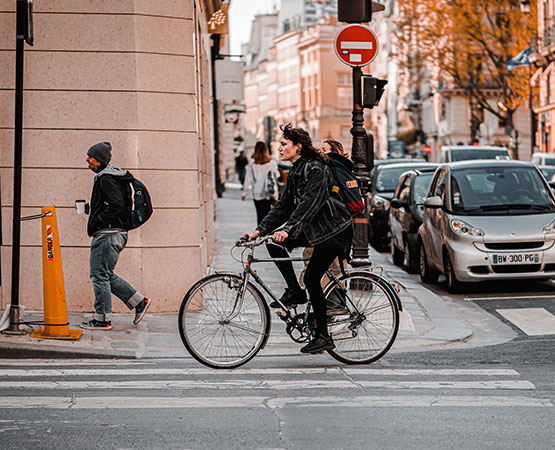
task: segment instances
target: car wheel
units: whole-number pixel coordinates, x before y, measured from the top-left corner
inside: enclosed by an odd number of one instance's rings
[[[422,243],[420,243],[419,250],[419,265],[420,277],[423,282],[428,283],[436,283],[439,276],[439,272],[432,268],[428,265],[426,253],[424,247]]]
[[[418,255],[410,246],[408,240],[404,244],[404,256],[405,260],[404,262],[407,269],[408,273],[418,273],[419,269],[419,264]]]
[[[447,288],[450,293],[457,293],[462,291],[463,285],[460,281],[458,281],[455,275],[453,266],[447,251],[444,251],[444,267],[446,280],[447,284]]]
[[[394,264],[398,266],[402,266],[405,258],[405,256],[402,251],[399,250],[395,244],[393,238],[391,241],[391,253],[393,261]]]

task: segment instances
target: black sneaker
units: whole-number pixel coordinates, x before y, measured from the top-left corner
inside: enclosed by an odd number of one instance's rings
[[[295,305],[304,304],[308,302],[307,296],[305,290],[295,290],[288,288],[286,288],[284,293],[280,300],[287,307]],[[277,301],[273,301],[269,306],[272,308],[280,308],[281,306]]]
[[[139,323],[143,318],[151,304],[151,299],[145,298],[135,307],[135,317],[133,323],[134,325],[138,325]]]
[[[80,327],[84,329],[97,330],[111,330],[112,328],[111,321],[99,321],[95,319],[92,319],[92,320],[80,323]]]
[[[335,347],[332,336],[326,337],[318,336],[299,350],[303,353],[308,353],[312,354],[334,349]]]

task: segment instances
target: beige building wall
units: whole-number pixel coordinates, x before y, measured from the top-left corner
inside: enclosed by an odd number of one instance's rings
[[[37,214],[41,206],[54,205],[57,209],[68,309],[72,311],[93,311],[93,291],[88,277],[90,239],[86,234],[86,217],[75,215],[74,200],[90,198],[94,174],[86,168],[86,150],[97,141],[111,141],[113,148],[112,164],[130,170],[148,186],[154,205],[154,215],[141,229],[130,231],[127,249],[122,253],[116,271],[143,293],[154,299],[153,311],[176,311],[186,290],[204,273],[209,260],[213,231],[214,203],[213,156],[211,152],[211,106],[209,72],[209,50],[203,35],[206,31],[206,21],[214,9],[207,2],[167,0],[90,1],[42,0],[35,3],[35,46],[25,48],[22,216]],[[0,165],[2,227],[0,309],[10,302],[14,113],[15,59],[15,0],[0,0]],[[28,309],[42,309],[42,285],[40,221],[22,222],[21,246],[21,288],[20,303]],[[119,300],[114,298],[114,312],[127,311]]]

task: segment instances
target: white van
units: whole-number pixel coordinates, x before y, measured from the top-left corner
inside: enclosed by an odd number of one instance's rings
[[[447,163],[468,160],[484,159],[505,160],[510,160],[511,158],[508,150],[506,147],[494,146],[468,145],[457,145],[453,146],[441,146],[440,163]]]
[[[534,164],[540,166],[555,166],[555,153],[538,152],[534,152],[536,153],[533,153],[530,161]]]

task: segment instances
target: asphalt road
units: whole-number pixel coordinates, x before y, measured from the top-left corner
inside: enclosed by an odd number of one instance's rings
[[[475,449],[553,449],[555,441],[555,338],[522,339],[491,348],[390,354],[379,363],[363,367],[339,365],[327,355],[290,357],[259,357],[243,368],[230,371],[217,371],[203,367],[188,359],[131,361],[63,360],[59,361],[3,360],[0,372],[0,433],[3,449],[41,448],[174,449],[439,449],[452,448]]]

